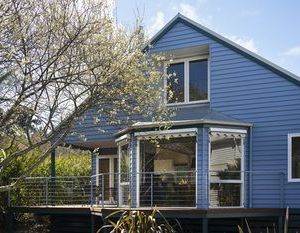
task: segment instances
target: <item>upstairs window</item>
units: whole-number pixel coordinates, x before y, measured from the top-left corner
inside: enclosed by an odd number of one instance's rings
[[[196,59],[186,59],[173,63],[171,63],[167,69],[167,73],[170,77],[167,82],[168,91],[167,98],[169,104],[186,103],[203,102],[207,102],[209,97],[208,82],[208,62],[207,58],[201,58]],[[173,93],[170,95],[169,90]]]
[[[289,159],[289,180],[292,181],[296,181],[300,182],[300,134],[290,134],[288,138],[288,146],[289,150],[288,157],[289,155],[288,161]]]

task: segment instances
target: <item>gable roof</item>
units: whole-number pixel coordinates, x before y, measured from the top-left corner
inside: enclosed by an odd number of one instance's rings
[[[179,13],[171,20],[157,33],[152,37],[148,43],[144,48],[145,50],[149,49],[150,44],[152,46],[166,34],[174,25],[178,23],[182,23],[192,28],[200,33],[205,35],[216,41],[233,50],[240,54],[261,65],[279,75],[300,86],[300,77],[275,64],[264,58],[254,53],[232,41],[209,29],[198,23]]]

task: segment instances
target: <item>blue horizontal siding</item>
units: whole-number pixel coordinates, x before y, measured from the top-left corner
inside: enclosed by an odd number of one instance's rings
[[[75,123],[75,125],[72,130],[72,133],[69,134],[64,141],[65,143],[70,144],[79,144],[84,145],[87,143],[92,143],[94,142],[100,145],[103,141],[107,142],[108,141],[114,141],[115,139],[114,134],[120,130],[125,128],[133,122],[142,119],[141,116],[135,115],[131,115],[129,120],[127,120],[127,116],[125,113],[118,116],[118,119],[122,122],[118,125],[114,124],[110,124],[110,120],[105,117],[101,117],[101,113],[94,109],[87,112]],[[82,134],[84,137],[80,137]],[[95,120],[98,119],[99,121]]]
[[[212,46],[211,51],[211,107],[215,109],[231,116],[254,124],[253,133],[253,159],[252,164],[253,170],[260,171],[275,171],[287,173],[287,134],[292,131],[300,131],[300,87],[242,56],[236,56],[226,52],[226,49],[217,51],[218,55],[214,57],[214,51]],[[289,207],[299,207],[300,203],[300,199],[295,196],[286,194],[290,184],[286,182],[286,176],[283,184],[279,176],[274,174],[273,176],[263,176],[259,178],[253,178],[252,188],[253,194],[253,207],[280,207],[284,204],[289,203],[294,205]],[[223,64],[228,55],[231,60],[234,56],[235,63]],[[300,184],[296,184],[291,190],[300,189]],[[280,141],[274,141],[275,138]]]
[[[300,132],[300,88],[295,84],[254,62],[233,50],[198,32],[182,23],[178,23],[155,43],[152,52],[157,52],[201,45],[209,45],[210,55],[211,100],[210,105],[211,109],[230,117],[254,124],[252,144],[253,158],[251,162],[254,171],[287,172],[287,133]],[[278,174],[256,174],[252,175],[251,183],[252,207],[280,207],[284,204],[295,208],[300,207],[300,197],[296,194],[300,189],[300,183],[288,183],[285,175],[283,182]],[[84,134],[88,142],[98,142],[110,140],[114,140],[114,134],[126,125],[110,125],[102,118],[99,125],[94,123],[94,117],[99,114],[95,111],[85,113],[84,121],[79,121],[73,130],[80,134]],[[208,156],[208,128],[199,128],[199,133],[197,141],[198,149],[197,165],[200,172],[197,177],[198,183],[197,203],[199,208],[206,208],[208,199],[207,186]],[[180,117],[186,119],[201,117],[200,109],[181,108]],[[136,141],[131,141],[131,171],[136,172]],[[130,179],[132,186],[131,195],[135,206],[135,191],[136,178],[134,174]],[[75,135],[69,135],[66,142],[77,143],[80,139]],[[249,161],[246,160],[245,168],[249,167]],[[95,169],[95,157],[93,157],[93,169]],[[246,193],[246,206],[249,201]],[[248,157],[248,152],[246,147],[246,157]],[[248,181],[248,174],[246,180]]]
[[[287,173],[287,134],[293,132],[300,132],[300,87],[257,63],[231,49],[204,35],[180,22],[175,25],[154,44],[152,51],[157,52],[192,46],[209,45],[210,51],[210,56],[211,100],[210,105],[213,110],[220,112],[237,119],[254,124],[253,133],[253,155],[252,166],[254,171],[274,171]],[[300,183],[288,183],[285,176],[282,184],[278,174],[272,175],[257,175],[253,177],[253,200],[252,207],[280,207],[281,203],[281,197],[284,193],[284,203],[294,207],[300,207],[300,198],[296,194],[300,187]]]

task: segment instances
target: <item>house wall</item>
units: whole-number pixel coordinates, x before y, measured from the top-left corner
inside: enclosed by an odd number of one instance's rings
[[[173,27],[153,45],[152,52],[157,52],[201,45],[209,45],[210,53],[210,79],[211,93],[210,106],[213,110],[218,111],[235,118],[255,124],[252,130],[253,135],[252,142],[252,159],[247,166],[258,173],[248,178],[251,185],[250,189],[253,198],[251,203],[252,207],[279,207],[283,206],[300,207],[300,198],[299,193],[300,187],[300,183],[288,183],[286,175],[281,176],[280,172],[287,174],[287,133],[293,133],[300,132],[300,87],[296,84],[280,76],[272,71],[253,61],[234,50],[207,36],[205,32],[200,32],[180,22]],[[257,172],[262,170],[264,174]]]
[[[100,141],[114,141],[114,133],[115,133],[122,128],[119,124],[118,126],[109,124],[105,118],[99,116],[100,114],[95,109],[91,109],[93,110],[88,111],[80,118],[79,118],[74,127],[71,134],[70,134],[65,138],[64,143],[69,144],[79,144],[93,143],[93,142],[97,143]]]

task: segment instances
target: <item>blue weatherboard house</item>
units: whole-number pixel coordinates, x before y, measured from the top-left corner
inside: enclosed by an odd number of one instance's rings
[[[151,39],[148,49],[151,53],[159,53],[173,58],[165,72],[176,73],[177,85],[173,79],[167,81],[175,95],[167,104],[176,111],[176,116],[171,119],[172,127],[166,130],[157,131],[157,123],[140,120],[128,127],[124,126],[101,125],[105,132],[99,132],[92,123],[97,111],[91,111],[86,114],[84,122],[76,126],[76,131],[85,135],[87,140],[83,141],[75,135],[70,135],[65,139],[65,144],[92,150],[99,148],[92,156],[92,184],[88,198],[94,212],[99,208],[104,215],[105,210],[130,206],[134,208],[147,208],[157,206],[168,214],[186,219],[198,217],[202,219],[198,227],[207,232],[207,218],[232,217],[282,216],[286,207],[296,211],[300,206],[300,78],[180,14],[178,14]],[[279,217],[278,224],[282,223]]]

